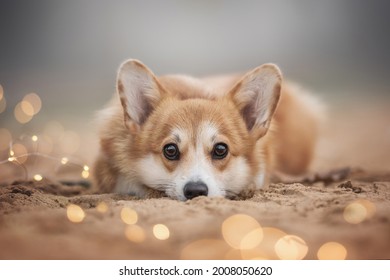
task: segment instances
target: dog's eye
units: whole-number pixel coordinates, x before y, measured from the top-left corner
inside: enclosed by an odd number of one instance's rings
[[[226,157],[228,153],[228,146],[224,143],[217,143],[216,145],[215,143],[212,153],[212,158],[215,159],[222,159]]]
[[[171,143],[166,145],[165,145],[163,149],[163,153],[165,157],[169,160],[179,160],[180,156],[179,148],[178,148],[176,144]]]

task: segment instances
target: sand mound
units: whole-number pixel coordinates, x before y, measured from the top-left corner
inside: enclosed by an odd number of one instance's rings
[[[251,199],[234,201],[221,198],[212,198],[200,197],[183,203],[166,198],[157,198],[140,200],[130,196],[113,194],[88,194],[88,190],[79,186],[66,186],[49,182],[18,182],[13,185],[0,187],[0,243],[2,247],[0,258],[9,259],[69,259],[151,259],[206,258],[229,259],[252,258],[285,258],[284,254],[278,255],[275,244],[282,238],[287,239],[285,246],[300,246],[298,251],[291,257],[317,258],[317,250],[326,242],[334,241],[343,245],[347,251],[347,257],[353,259],[390,258],[390,241],[388,237],[390,230],[390,183],[382,180],[390,178],[390,174],[375,174],[357,171],[349,173],[347,180],[326,184],[322,181],[309,184],[293,183],[289,184],[281,183],[271,184],[267,189],[256,191]],[[249,241],[249,247],[236,247],[230,243],[229,238],[241,238],[233,232],[224,232],[222,226],[227,219],[235,214],[244,214],[243,219],[251,217],[259,223],[257,238],[262,235],[263,242]],[[345,220],[346,206],[353,204],[366,206],[367,213],[351,213],[362,221],[354,225]],[[67,215],[67,206],[71,204],[79,205],[85,213],[85,217],[81,223],[71,222]],[[126,225],[126,216],[121,215],[122,208],[128,208],[137,212],[137,221],[135,225]],[[169,229],[169,239],[159,240],[164,233],[152,233],[155,224],[163,224]]]

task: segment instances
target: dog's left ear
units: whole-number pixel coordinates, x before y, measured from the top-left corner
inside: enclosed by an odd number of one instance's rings
[[[233,88],[229,93],[230,97],[239,109],[248,129],[254,138],[258,139],[266,134],[270,125],[271,120],[277,106],[280,96],[281,90],[282,76],[281,72],[277,66],[273,64],[263,64],[245,75]]]
[[[119,94],[124,113],[124,117],[125,123],[131,133],[135,134],[140,128],[152,112],[162,97],[165,92],[153,72],[138,60],[131,59],[124,62],[119,69],[117,79],[117,90]]]

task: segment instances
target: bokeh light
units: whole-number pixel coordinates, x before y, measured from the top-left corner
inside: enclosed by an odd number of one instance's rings
[[[79,223],[83,221],[85,217],[85,213],[81,207],[77,205],[73,204],[69,204],[67,207],[67,216],[70,221],[75,223]]]
[[[103,202],[101,202],[96,206],[96,210],[101,213],[104,213],[108,211],[108,207],[107,203]]]
[[[4,97],[0,99],[0,114],[4,112],[6,109],[6,104],[7,106],[6,101],[6,100]]]
[[[2,86],[0,83],[0,100],[3,99],[4,95],[4,91]]]
[[[87,171],[83,170],[81,174],[82,178],[87,179],[88,178],[90,174],[89,171]]]
[[[347,206],[344,210],[343,216],[346,221],[352,224],[356,224],[360,223],[366,219],[367,215],[367,211],[365,207],[361,204],[357,202],[353,202],[348,205]]]
[[[0,114],[5,111],[6,107],[6,101],[5,99],[2,85],[0,83]]]
[[[42,103],[40,97],[35,93],[28,93],[23,99],[21,103],[22,103],[22,107],[23,109],[23,104],[29,104],[26,106],[31,106],[31,109],[32,116],[38,114],[41,109]],[[30,108],[28,108],[29,109],[30,111]],[[26,113],[27,115],[27,112]]]
[[[66,165],[68,163],[69,159],[67,157],[63,157],[62,159],[61,157],[61,164]]]
[[[126,207],[123,207],[121,211],[121,218],[124,223],[130,225],[136,224],[138,220],[138,215],[136,211],[130,208]]]
[[[259,259],[279,259],[279,257],[275,251],[275,246],[278,241],[282,238],[287,235],[286,233],[281,230],[277,228],[269,227],[263,227],[263,239],[261,243],[253,249],[245,250],[241,250],[242,259],[248,260]]]
[[[20,103],[21,108],[24,114],[31,117],[34,116],[34,109],[30,102],[26,101],[27,100],[22,100]]]
[[[223,240],[217,239],[201,239],[190,243],[183,248],[180,255],[180,259],[187,260],[195,260],[216,259],[223,259],[231,249]]]
[[[375,205],[371,202],[367,200],[363,199],[360,199],[353,202],[346,206],[344,210],[343,215],[344,219],[349,223],[353,224],[357,224],[362,222],[367,219],[372,217],[375,213],[376,209]]]
[[[342,260],[346,259],[347,254],[347,250],[346,249],[342,244],[335,242],[329,242],[324,244],[318,249],[317,256],[319,260]]]
[[[263,231],[261,227],[258,228],[251,231],[242,238],[240,246],[240,249],[245,250],[252,249],[259,245],[262,242],[263,238]]]
[[[376,212],[376,208],[375,204],[370,201],[369,201],[365,199],[359,199],[355,202],[359,203],[364,206],[367,212],[367,218],[371,218]]]
[[[125,230],[125,235],[127,239],[135,243],[142,243],[146,238],[145,232],[142,227],[141,227],[137,225],[128,225]]]
[[[9,146],[12,139],[12,135],[11,134],[8,130],[4,128],[0,128],[0,151],[3,151],[9,149]]]
[[[293,235],[286,235],[278,240],[275,245],[275,251],[279,258],[283,260],[299,260],[303,259],[306,255],[308,251],[308,247],[303,239],[297,236]]]
[[[170,236],[170,232],[167,226],[166,226],[162,224],[155,224],[153,228],[153,233],[156,238],[160,240],[165,240],[169,238]]]
[[[10,151],[10,155],[13,156],[15,156],[17,158],[18,162],[22,164],[26,162],[28,158],[27,153],[28,153],[27,149],[24,145],[19,143],[16,143],[12,145],[12,150]]]
[[[35,174],[33,177],[34,180],[38,182],[41,181],[42,181],[43,178],[42,175],[38,174]]]
[[[38,136],[37,135],[33,135],[31,138],[31,139],[33,142],[37,142],[38,140]]]
[[[223,222],[222,227],[222,234],[224,239],[232,248],[237,249],[245,249],[241,246],[248,247],[254,247],[261,242],[262,236],[262,232],[260,224],[256,220],[250,216],[243,214],[236,214],[229,217]]]
[[[17,161],[15,160],[17,159],[13,156],[9,156],[11,157],[8,157],[8,161],[11,162]]]
[[[32,118],[32,116],[25,113],[22,108],[21,103],[19,103],[15,106],[14,113],[15,118],[19,123],[23,124],[28,123]]]

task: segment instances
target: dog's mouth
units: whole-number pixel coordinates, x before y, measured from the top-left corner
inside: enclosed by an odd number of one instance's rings
[[[152,198],[158,198],[167,197],[169,196],[166,192],[165,188],[154,188],[150,186],[144,184],[143,187],[145,188],[146,192],[146,193],[145,197],[149,199]]]
[[[197,197],[210,197],[209,190],[206,184],[200,181],[193,182],[191,181],[184,185],[182,193],[176,193],[175,188],[171,188],[171,185],[158,185],[158,187],[154,186],[150,186],[144,185],[147,190],[146,198],[157,198],[168,197],[175,200],[185,201],[193,199]],[[220,196],[232,200],[244,200],[252,198],[255,194],[255,190],[253,186],[249,186],[238,192],[225,190],[223,195]]]

